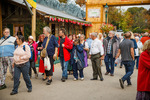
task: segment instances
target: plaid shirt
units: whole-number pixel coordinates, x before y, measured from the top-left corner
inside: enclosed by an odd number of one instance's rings
[[[111,51],[112,47],[111,49],[112,41],[112,39],[110,39],[108,43],[107,52],[107,54],[111,54],[112,52]]]

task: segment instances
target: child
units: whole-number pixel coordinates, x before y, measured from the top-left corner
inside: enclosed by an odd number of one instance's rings
[[[74,41],[73,50],[72,48],[71,57],[71,64],[73,67],[73,71],[74,81],[78,80],[78,71],[79,69],[81,81],[83,81],[84,80],[83,69],[85,65],[83,64],[85,64],[84,61],[84,55],[83,50],[84,46],[82,44],[78,44],[80,43],[80,39],[79,41],[78,39]]]

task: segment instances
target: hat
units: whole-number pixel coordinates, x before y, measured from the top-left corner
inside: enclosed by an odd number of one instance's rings
[[[34,36],[29,36],[30,39],[34,40],[33,37]]]

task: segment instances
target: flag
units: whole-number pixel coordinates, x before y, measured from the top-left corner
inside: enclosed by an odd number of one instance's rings
[[[34,8],[36,8],[36,0],[27,0],[28,3]]]

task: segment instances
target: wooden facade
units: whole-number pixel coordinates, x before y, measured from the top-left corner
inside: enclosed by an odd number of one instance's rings
[[[3,8],[1,9],[0,10],[0,37],[2,37],[2,29],[4,29],[6,27],[10,28],[10,32],[12,36],[15,36],[17,32],[22,32],[22,33],[26,38],[26,40],[29,35],[32,35],[36,41],[36,19],[43,19],[41,20],[49,24],[50,29],[51,27],[52,33],[56,36],[58,36],[59,30],[62,27],[66,29],[66,33],[69,34],[77,34],[81,33],[85,34],[85,27],[84,27],[81,25],[74,24],[70,23],[54,21],[49,21],[49,18],[46,18],[43,16],[45,13],[35,10],[37,9],[32,9],[32,11],[34,14],[32,17],[29,12],[26,7],[26,6],[13,2],[12,2],[9,0],[2,0],[4,1],[0,1],[0,8]]]
[[[101,24],[105,22],[105,11],[104,7],[106,4],[106,2],[108,6],[122,6],[135,5],[139,5],[150,4],[150,0],[87,0],[86,7],[86,21],[92,22],[92,27],[87,27],[86,32],[86,34],[87,32],[86,37],[88,37],[89,33],[93,32],[97,32],[99,33],[101,32],[100,27]],[[87,17],[89,16],[89,9],[99,9],[100,11],[100,17],[95,18],[91,18]]]
[[[12,36],[16,36],[14,35],[19,31],[21,31],[24,36],[25,34],[25,28],[29,26],[31,27],[31,16],[25,6],[22,6],[18,4],[11,2],[9,2],[4,0],[1,2],[2,6],[2,17],[1,15],[2,19],[2,29],[4,29],[6,27],[10,28],[10,32]],[[2,33],[1,31],[1,35],[2,37]]]

